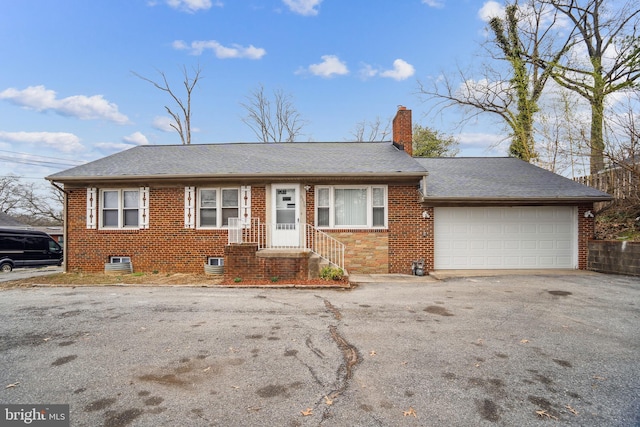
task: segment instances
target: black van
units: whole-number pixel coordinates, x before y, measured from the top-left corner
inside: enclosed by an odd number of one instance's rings
[[[62,265],[63,257],[63,248],[47,234],[43,232],[38,231],[11,229],[0,229],[0,272],[11,272],[14,267],[31,267],[53,265]]]

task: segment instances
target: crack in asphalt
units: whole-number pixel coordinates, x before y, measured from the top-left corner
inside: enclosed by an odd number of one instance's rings
[[[329,393],[321,398],[316,404],[316,406],[322,405],[326,398],[333,401],[345,392],[348,388],[356,366],[363,361],[356,346],[350,343],[340,332],[337,325],[329,325],[328,329],[331,337],[340,351],[342,356],[342,362],[338,368],[336,374],[335,388]],[[328,311],[332,313],[335,319],[340,322],[342,318],[340,311],[328,300],[323,298],[324,304]],[[320,425],[326,420],[330,420],[330,415],[331,407],[327,407],[323,412]]]
[[[324,303],[326,308],[333,314],[335,319],[337,320],[341,320],[342,316],[340,312],[336,307],[331,304],[331,302],[326,299],[324,299]]]

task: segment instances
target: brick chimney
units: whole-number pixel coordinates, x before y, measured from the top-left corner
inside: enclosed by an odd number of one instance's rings
[[[412,144],[412,114],[411,110],[407,110],[405,106],[399,106],[396,115],[393,120],[393,143],[400,147],[411,156],[413,155]]]

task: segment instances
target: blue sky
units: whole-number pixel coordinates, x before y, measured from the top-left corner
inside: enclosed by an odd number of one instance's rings
[[[459,136],[462,156],[506,155],[503,148],[490,148],[505,135],[501,127],[490,121],[481,121],[456,129],[461,114],[454,111],[426,117],[431,108],[418,97],[418,81],[426,82],[459,63],[470,64],[484,37],[486,11],[500,9],[495,1],[455,0],[109,0],[4,0],[0,5],[0,51],[3,67],[0,77],[0,175],[15,174],[32,180],[140,144],[180,144],[178,133],[167,128],[165,106],[175,107],[167,95],[135,76],[133,72],[157,81],[161,70],[179,95],[183,68],[201,67],[201,80],[194,91],[192,111],[193,143],[255,142],[257,138],[241,118],[247,114],[240,104],[250,92],[263,85],[267,94],[279,90],[291,95],[293,103],[307,123],[301,141],[349,141],[358,122],[391,119],[400,104],[412,110],[414,122]]]

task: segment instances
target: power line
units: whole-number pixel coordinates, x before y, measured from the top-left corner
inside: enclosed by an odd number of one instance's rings
[[[52,168],[72,167],[79,166],[85,162],[69,159],[64,159],[53,157],[36,155],[27,153],[14,152],[5,150],[0,150],[0,152],[4,152],[14,154],[20,154],[28,157],[24,157],[0,155],[0,162],[22,164]]]

